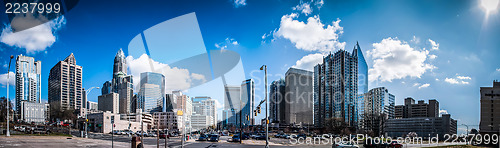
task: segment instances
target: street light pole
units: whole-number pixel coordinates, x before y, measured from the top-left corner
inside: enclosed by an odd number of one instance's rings
[[[14,56],[12,55],[11,54],[8,67],[7,78],[8,76],[7,83],[7,100],[6,102],[7,106],[6,110],[7,108],[7,127],[6,136],[8,137],[10,136],[9,125],[9,113],[10,111],[9,106],[10,102],[9,93],[9,88],[10,76],[9,72],[10,74],[10,70],[11,60],[12,60]]]
[[[85,108],[85,128],[84,126],[85,130],[85,138],[88,138],[88,130],[87,126],[88,122],[87,116],[88,112],[87,112],[89,107],[87,105],[87,108]],[[88,95],[92,89],[93,90],[94,88],[96,89],[100,89],[100,87],[90,87],[92,88],[90,88],[87,90],[86,91],[85,96],[86,94],[85,98],[88,99]],[[83,102],[86,103],[88,102]],[[87,101],[86,99],[85,101]]]
[[[265,120],[266,127],[266,144],[265,148],[269,148],[269,137],[268,132],[269,134],[268,127],[268,122],[269,124],[268,115],[268,101],[267,88],[268,90],[267,85],[267,65],[263,65],[260,69],[260,70],[264,70],[265,74],[265,95],[266,111],[265,117],[266,121]]]

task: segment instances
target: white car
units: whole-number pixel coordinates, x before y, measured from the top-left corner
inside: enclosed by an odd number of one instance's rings
[[[344,143],[346,144],[341,143],[337,144],[334,143],[332,146],[332,148],[359,148],[359,146],[355,144],[351,143]]]

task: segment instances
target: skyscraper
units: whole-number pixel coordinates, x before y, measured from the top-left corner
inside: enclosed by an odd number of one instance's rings
[[[79,110],[81,115],[83,112],[82,107],[83,109],[85,103],[83,99],[82,74],[82,67],[76,64],[76,60],[72,52],[71,54],[62,61],[59,61],[50,71],[48,82],[48,98],[51,108],[61,110]]]
[[[358,55],[355,49],[352,54],[344,50],[339,50],[334,54],[330,54],[323,58],[323,63],[319,64],[314,67],[314,121],[315,126],[322,128],[326,120],[332,118],[343,121],[349,126],[353,127],[357,127],[357,103],[358,91],[357,93],[358,85],[358,60],[357,62]]]
[[[227,85],[223,88],[225,88],[224,95],[224,106],[225,118],[222,120],[225,120],[224,124],[228,125],[239,126],[239,120],[240,122],[239,116],[240,108],[240,87],[238,86],[229,86]]]
[[[252,115],[252,113],[254,109],[255,93],[255,89],[254,82],[252,79],[248,79],[242,82],[240,91],[241,97],[241,101],[242,105],[244,105],[241,111],[242,111],[242,115],[241,113],[243,123],[246,125],[254,125],[254,119]],[[247,115],[249,118],[249,120],[246,120]]]
[[[132,77],[131,75],[127,75],[127,65],[126,61],[125,56],[122,50],[120,49],[115,56],[113,70],[113,78],[111,84],[111,92],[118,93],[119,95],[119,113],[123,114],[135,112],[135,108],[133,108],[132,98],[133,96],[133,82]],[[103,94],[105,90],[105,89],[109,89],[109,81],[108,81],[103,84],[103,87],[107,87],[108,88],[103,88]]]
[[[286,124],[301,124],[299,125],[308,124],[313,124],[313,78],[313,72],[308,71],[294,68],[290,68],[285,75],[285,98],[284,102],[285,104],[284,119]]]
[[[163,74],[150,72],[143,72],[145,73],[141,73],[140,85],[140,89],[138,95],[138,104],[141,109],[146,112],[161,112],[163,109],[163,99],[165,96],[165,78]]]
[[[104,95],[112,92],[112,85],[110,81],[105,81],[107,82],[103,83],[103,85],[101,89],[101,95]]]
[[[368,67],[364,57],[361,49],[360,48],[358,41],[354,47],[353,54],[353,55],[357,55],[358,61],[358,94],[363,94],[368,92]]]
[[[16,93],[15,97],[16,99],[16,111],[18,115],[17,119],[25,120],[25,118],[29,118],[28,116],[24,116],[23,111],[22,102],[37,103],[41,103],[41,61],[37,61],[35,62],[33,57],[24,56],[22,55],[18,55],[16,61],[16,83],[15,87]],[[36,106],[38,105],[33,105]]]
[[[270,122],[275,123],[284,123],[285,113],[284,115],[285,109],[285,82],[284,78],[279,80],[273,81],[270,85],[269,99],[270,101],[270,112],[269,117]]]

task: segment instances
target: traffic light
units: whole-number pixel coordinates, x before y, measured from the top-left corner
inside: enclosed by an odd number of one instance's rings
[[[257,112],[255,112],[255,116],[257,116]]]
[[[261,112],[261,107],[259,105],[257,108],[258,113],[260,114]]]
[[[247,121],[251,120],[249,119],[249,115],[246,115],[246,116]]]

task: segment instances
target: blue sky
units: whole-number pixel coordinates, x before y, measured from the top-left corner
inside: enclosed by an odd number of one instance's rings
[[[8,33],[9,21],[5,15],[0,15],[2,34],[0,38],[0,75],[1,87],[0,96],[4,96],[6,66],[9,55],[26,54],[42,61],[42,99],[47,100],[47,81],[50,69],[58,62],[74,52],[77,64],[83,66],[84,88],[99,86],[112,78],[113,57],[120,48],[124,49],[126,55],[132,39],[143,31],[157,24],[179,16],[195,12],[205,50],[225,49],[238,53],[241,57],[241,63],[246,78],[256,78],[256,98],[264,98],[264,87],[261,81],[263,73],[258,71],[261,65],[268,64],[269,83],[282,77],[289,67],[294,66],[300,68],[309,69],[320,60],[323,55],[341,49],[352,51],[354,44],[358,41],[368,63],[370,79],[369,88],[383,86],[396,96],[396,104],[402,104],[404,98],[410,96],[418,100],[437,99],[440,103],[440,108],[448,112],[462,124],[479,125],[479,86],[491,86],[494,79],[500,79],[500,63],[498,59],[500,44],[500,15],[497,9],[487,13],[481,6],[480,1],[457,0],[451,1],[341,1],[255,0],[182,1],[80,1],[76,7],[57,20],[24,34]],[[94,90],[89,95],[89,100],[96,101],[100,92]],[[30,35],[44,36],[43,40],[27,41],[21,39],[33,39]],[[193,96],[205,94],[189,94]],[[14,94],[13,86],[10,93]],[[6,11],[0,7],[1,12]]]

